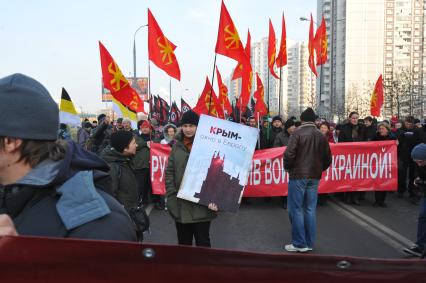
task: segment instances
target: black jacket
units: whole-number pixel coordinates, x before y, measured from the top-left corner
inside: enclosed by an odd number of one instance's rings
[[[136,241],[136,234],[131,221],[125,210],[113,197],[96,187],[95,182],[108,177],[106,163],[93,154],[84,150],[74,142],[70,141],[67,144],[65,157],[59,161],[46,160],[39,164],[16,183],[0,187],[0,214],[5,213],[12,218],[18,233],[22,235],[109,240]]]
[[[396,137],[394,136],[390,133],[386,137],[382,136],[378,133],[375,133],[377,134],[373,137],[372,141],[381,141],[392,140],[396,140]]]
[[[398,159],[405,162],[412,162],[411,157],[411,152],[417,143],[417,138],[415,135],[415,130],[413,129],[409,129],[403,128],[401,132],[398,137],[399,144],[398,147]]]
[[[137,206],[138,202],[138,197],[139,193],[138,188],[138,184],[132,166],[132,161],[131,157],[123,155],[108,145],[101,154],[101,158],[105,160],[110,167],[111,185],[111,191],[113,196],[127,209],[129,209]]]
[[[90,150],[99,154],[103,151],[104,148],[109,144],[111,135],[112,133],[112,126],[108,124],[107,124],[103,121],[101,121],[99,125],[94,129],[93,134],[90,138],[91,140],[92,138],[92,147]]]
[[[371,141],[376,137],[377,131],[377,127],[373,125],[366,127],[365,125],[364,130],[364,137],[365,141]]]
[[[361,142],[366,140],[365,137],[364,126],[360,124],[359,124],[355,126],[350,123],[346,123],[348,124],[343,125],[341,130],[339,134],[338,141],[339,143],[344,142]],[[358,137],[354,137],[353,133],[356,132]],[[358,127],[355,130],[354,127]]]
[[[290,138],[290,134],[284,128],[284,130],[276,135],[274,142],[273,147],[278,147],[287,146],[288,143]]]
[[[415,130],[415,136],[416,142],[415,140],[416,145],[422,143],[426,143],[426,124],[422,126],[422,127]]]

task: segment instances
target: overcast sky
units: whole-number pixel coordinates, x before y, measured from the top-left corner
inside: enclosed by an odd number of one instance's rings
[[[210,78],[212,74],[221,0],[158,0],[154,1],[128,0],[115,1],[105,0],[77,0],[71,1],[55,0],[16,0],[3,2],[0,11],[0,77],[19,72],[34,77],[47,87],[53,97],[58,98],[62,87],[66,88],[78,110],[93,112],[105,106],[101,101],[101,71],[98,44],[98,40],[102,41],[126,76],[133,76],[133,34],[138,27],[147,23],[147,8],[151,9],[166,37],[178,47],[175,51],[181,70],[181,82],[172,79],[172,99],[179,101],[181,94],[193,107],[202,89],[207,74]],[[299,16],[309,17],[311,11],[316,18],[316,0],[227,0],[225,3],[244,44],[248,29],[250,29],[253,43],[268,35],[268,19],[272,18],[278,42],[281,34],[281,16],[284,11],[286,19],[287,37],[296,40],[307,40],[309,23],[300,21]],[[148,76],[147,45],[147,29],[143,28],[136,34],[137,56],[137,76]],[[169,77],[151,63],[151,83],[152,93],[169,99]],[[229,75],[236,62],[218,54],[217,64],[224,80]]]

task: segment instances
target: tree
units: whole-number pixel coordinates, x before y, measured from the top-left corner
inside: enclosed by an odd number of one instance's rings
[[[371,93],[373,90],[374,86],[371,81],[367,81],[363,83],[352,83],[349,88],[346,92],[345,101],[345,117],[348,117],[351,112],[354,111],[358,112],[360,117],[363,118],[370,115],[370,107]]]
[[[421,115],[423,102],[420,96],[420,91],[421,85],[418,80],[415,80],[413,74],[409,69],[402,68],[397,72],[390,76],[385,77],[384,83],[385,95],[385,107],[386,115],[390,117],[396,113],[399,117],[410,115]]]

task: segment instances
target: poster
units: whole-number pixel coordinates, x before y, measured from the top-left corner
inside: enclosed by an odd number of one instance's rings
[[[181,185],[179,190],[178,197],[189,201],[208,206],[211,203],[215,203],[220,211],[225,211],[236,212],[245,186],[246,185],[258,135],[258,129],[250,127],[205,115],[201,115],[194,142]]]

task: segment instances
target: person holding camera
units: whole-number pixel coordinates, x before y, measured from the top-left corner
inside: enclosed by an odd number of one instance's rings
[[[426,239],[426,144],[423,143],[418,145],[412,150],[411,155],[412,158],[416,164],[417,173],[417,177],[414,181],[414,186],[421,190],[423,194],[420,204],[417,233],[417,238],[416,243],[412,247],[406,248],[403,251],[411,255],[421,257],[425,257]]]

